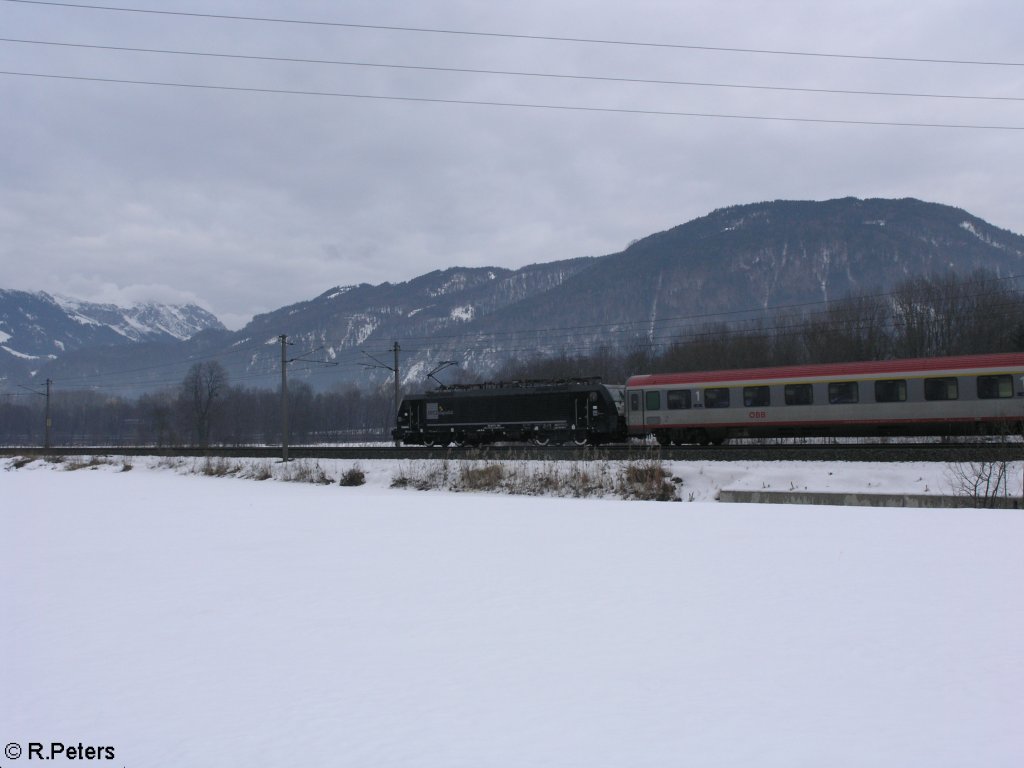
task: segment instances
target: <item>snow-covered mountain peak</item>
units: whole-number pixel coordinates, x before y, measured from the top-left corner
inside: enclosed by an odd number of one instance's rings
[[[169,305],[152,302],[138,303],[128,307],[90,302],[63,295],[0,289],[0,331],[2,358],[33,359],[50,359],[85,347],[151,341],[171,340],[184,341],[202,330],[225,328],[218,319],[207,311],[195,305]]]

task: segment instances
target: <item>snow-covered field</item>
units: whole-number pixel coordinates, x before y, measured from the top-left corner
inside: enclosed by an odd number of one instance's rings
[[[548,498],[390,489],[396,467],[364,462],[368,483],[355,488],[189,475],[139,459],[128,473],[116,465],[70,471],[38,461],[16,470],[4,459],[0,473],[0,743],[22,747],[21,760],[0,759],[4,767],[28,763],[30,744],[115,748],[115,760],[87,761],[120,766],[644,766],[1013,767],[1024,765],[1024,511],[728,505],[711,501],[722,487],[949,493],[947,469],[929,465],[674,465],[684,503]]]

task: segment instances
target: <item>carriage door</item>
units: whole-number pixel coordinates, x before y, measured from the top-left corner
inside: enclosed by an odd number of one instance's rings
[[[584,393],[573,398],[573,424],[575,429],[585,428],[589,431],[591,423],[590,415],[589,400],[588,395]]]
[[[626,394],[627,428],[635,425],[639,425],[643,423],[642,412],[642,397],[640,392],[633,390],[628,390]]]
[[[418,428],[422,427],[423,421],[423,413],[424,403],[421,401],[408,401],[409,417],[409,424],[410,428]]]

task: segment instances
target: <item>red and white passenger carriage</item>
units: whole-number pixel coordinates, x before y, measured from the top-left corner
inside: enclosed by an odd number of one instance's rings
[[[720,443],[730,438],[806,436],[890,436],[996,434],[1020,431],[1024,416],[1024,353],[967,356],[685,373],[638,375],[628,379],[625,395],[627,427],[631,437],[653,434],[661,445],[688,443]]]

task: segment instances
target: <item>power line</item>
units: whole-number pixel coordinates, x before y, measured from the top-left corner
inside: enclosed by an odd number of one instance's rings
[[[357,23],[349,22],[219,14],[62,2],[46,0],[3,0],[9,3],[100,11],[252,22],[387,31],[524,40],[565,43],[703,51],[733,53],[909,63],[981,66],[1022,67],[1024,63],[1007,61],[855,54],[691,44],[546,35],[535,35],[518,33]]]
[[[668,117],[679,117],[814,124],[885,127],[999,131],[1024,131],[1024,126],[953,123],[935,123],[908,121],[860,120],[850,119],[797,117],[644,109],[532,103],[387,95],[218,85],[65,75],[11,71],[0,71],[0,75],[57,80],[218,91],[299,96],[342,98],[359,100],[403,102],[469,106],[479,106],[538,110]]]
[[[787,86],[660,79],[561,73],[420,65],[243,54],[120,46],[9,38],[0,38],[0,42],[118,52],[154,54],[279,63],[291,63],[430,72],[615,83],[769,91],[774,92],[890,97],[956,100],[1000,101],[1016,102],[1024,101],[1024,97],[889,91]]]

